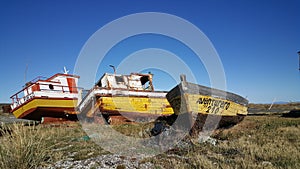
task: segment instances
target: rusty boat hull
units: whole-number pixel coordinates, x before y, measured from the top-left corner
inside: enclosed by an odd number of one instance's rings
[[[153,121],[161,116],[169,116],[173,114],[173,110],[165,96],[167,92],[140,91],[116,90],[109,90],[105,88],[93,88],[89,93],[82,103],[77,107],[78,109],[80,119],[85,120],[93,120],[98,123],[109,124],[121,124],[125,123],[146,122]],[[117,95],[114,93],[117,91]]]
[[[174,115],[178,118],[179,115],[182,120],[184,124],[183,127],[190,128],[196,131],[202,130],[203,128],[210,129],[224,127],[228,127],[236,124],[242,121],[247,114],[247,110],[248,100],[236,94],[192,83],[187,82],[183,79],[182,82],[168,92],[166,96],[168,100],[174,111]]]

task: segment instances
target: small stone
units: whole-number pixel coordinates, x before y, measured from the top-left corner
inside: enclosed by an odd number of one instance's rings
[[[263,161],[262,164],[264,166],[266,166],[271,165],[272,167],[272,163],[268,161]]]

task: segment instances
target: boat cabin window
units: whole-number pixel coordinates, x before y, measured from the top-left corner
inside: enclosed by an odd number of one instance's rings
[[[153,90],[151,85],[150,82],[149,76],[142,76],[140,79],[142,85],[145,91],[146,90]]]
[[[49,84],[49,89],[53,90],[54,88],[55,87],[51,84]]]
[[[115,76],[115,79],[117,83],[124,83],[124,81],[123,76]]]
[[[147,76],[142,76],[140,79],[140,80],[142,84],[143,85],[145,85],[148,81],[149,83],[149,77]]]

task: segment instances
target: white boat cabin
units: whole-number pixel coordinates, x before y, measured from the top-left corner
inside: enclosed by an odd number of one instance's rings
[[[22,90],[11,96],[12,102],[11,108],[13,109],[29,101],[34,98],[38,97],[43,98],[67,98],[78,99],[78,87],[77,87],[79,76],[66,74],[62,74],[58,73],[47,79],[41,77],[37,77],[37,78],[31,81],[26,83]]]
[[[105,73],[96,84],[96,86],[111,89],[122,89],[138,91],[154,91],[152,80],[153,74],[149,73],[150,74],[131,73],[130,75],[125,75],[111,74]]]

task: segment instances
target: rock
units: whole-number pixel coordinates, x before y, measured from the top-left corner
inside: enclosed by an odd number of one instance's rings
[[[199,135],[198,140],[199,143],[209,143],[215,146],[216,146],[217,142],[217,140],[213,138],[212,138],[209,136],[207,136]]]
[[[49,169],[58,168],[65,169],[63,168],[74,169],[84,169],[95,168],[99,169],[122,168],[130,169],[139,168],[151,169],[155,167],[153,164],[149,162],[140,164],[141,159],[142,160],[143,156],[140,156],[140,158],[133,158],[119,155],[115,154],[108,154],[106,155],[100,155],[100,156],[87,159],[83,160],[73,161],[69,159],[63,161],[59,161],[49,166],[45,167],[39,167],[39,169]]]
[[[263,161],[262,164],[264,166],[270,166],[268,165],[272,166],[272,163],[268,161]]]

